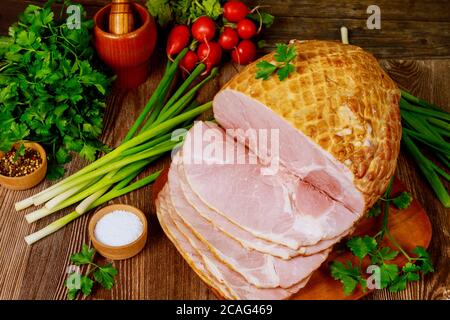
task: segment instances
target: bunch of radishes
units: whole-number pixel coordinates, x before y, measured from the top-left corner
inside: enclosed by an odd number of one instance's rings
[[[206,66],[206,74],[215,66],[219,65],[222,60],[223,52],[229,52],[232,60],[236,63],[243,65],[250,63],[255,59],[257,49],[255,44],[251,39],[255,37],[261,29],[262,22],[258,29],[255,22],[247,17],[256,8],[251,11],[246,4],[240,1],[230,0],[223,5],[223,26],[219,26],[213,19],[207,16],[202,16],[196,19],[190,27],[186,25],[176,25],[170,32],[168,38],[166,52],[169,58],[181,52],[184,48],[189,47],[189,50],[180,63],[180,68],[186,72],[191,73],[198,63],[204,63]],[[216,37],[219,30],[220,34]]]

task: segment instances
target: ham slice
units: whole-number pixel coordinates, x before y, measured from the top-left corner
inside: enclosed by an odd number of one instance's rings
[[[265,300],[284,299],[289,297],[306,285],[309,277],[291,287],[286,289],[278,288],[269,289],[265,288],[258,288],[250,284],[242,277],[228,267],[214,256],[202,242],[178,219],[176,215],[171,215],[173,212],[167,199],[169,198],[167,185],[161,192],[157,202],[158,210],[157,212],[158,218],[166,233],[179,251],[188,262],[193,269],[211,286],[220,293],[222,297],[230,299]]]
[[[197,122],[187,135],[182,149],[183,155],[183,165],[186,179],[190,187],[206,205],[256,237],[297,250],[303,246],[315,245],[322,240],[336,238],[348,231],[359,217],[339,202],[331,198],[308,183],[281,169],[278,174],[270,175],[263,175],[264,166],[259,163],[255,164],[248,163],[236,164],[238,158],[250,158],[249,150],[245,148],[236,148],[236,143],[225,137],[225,132],[214,125]],[[231,154],[234,149],[235,158],[226,160],[224,154]],[[201,145],[206,149],[192,151],[191,148],[196,148],[196,144]],[[216,153],[209,153],[209,150],[216,150]],[[205,136],[205,141],[197,141]]]
[[[258,287],[265,288],[275,288],[277,287],[288,288],[308,277],[314,270],[318,268],[328,255],[328,250],[311,256],[299,256],[289,260],[285,260],[244,247],[234,239],[217,229],[207,220],[202,217],[186,200],[180,186],[180,181],[176,170],[170,170],[168,178],[168,182],[170,198],[174,208],[174,212],[193,232],[210,250],[219,259],[223,261],[235,271],[242,275],[248,282]],[[178,161],[174,158],[173,163]]]

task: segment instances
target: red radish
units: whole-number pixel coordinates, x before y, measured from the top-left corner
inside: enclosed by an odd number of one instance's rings
[[[202,43],[207,42],[213,39],[215,35],[216,31],[216,27],[214,21],[209,17],[207,16],[203,16],[196,19],[191,28],[193,36],[196,40]]]
[[[249,39],[256,35],[257,31],[257,29],[254,23],[254,22],[249,19],[244,19],[240,21],[239,21],[237,25],[237,32],[240,38],[243,39]]]
[[[243,2],[239,1],[228,1],[223,7],[223,14],[226,20],[230,22],[237,22],[243,19],[249,14],[249,10],[248,8]]]
[[[238,44],[239,40],[239,38],[237,32],[233,29],[229,27],[225,27],[224,30],[219,37],[219,43],[224,50],[230,50],[234,48]]]
[[[190,33],[189,28],[185,25],[177,25],[170,32],[167,41],[166,52],[168,56],[176,55],[182,51],[188,45],[190,38]]]
[[[197,51],[197,55],[200,60],[200,62],[205,63],[206,67],[205,73],[208,73],[212,68],[213,67],[217,65],[221,62],[222,54],[222,49],[218,43],[216,42],[210,42],[208,43],[201,43],[198,48]]]
[[[242,40],[238,45],[236,49],[231,52],[231,56],[233,61],[238,64],[243,65],[247,64],[251,62],[255,59],[256,53],[256,48],[255,44],[251,41],[247,40]]]
[[[194,70],[196,66],[199,61],[199,59],[196,53],[190,50],[189,50],[186,54],[181,60],[179,65],[181,69],[182,69],[187,72],[190,73]]]

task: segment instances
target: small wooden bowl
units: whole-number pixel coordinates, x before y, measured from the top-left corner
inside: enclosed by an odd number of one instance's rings
[[[46,153],[43,147],[39,144],[34,142],[28,141],[21,142],[17,142],[13,147],[19,147],[23,143],[26,148],[30,148],[34,150],[38,151],[42,159],[42,165],[33,172],[27,175],[19,177],[11,177],[5,176],[0,174],[0,184],[6,188],[12,190],[25,190],[33,187],[40,183],[44,179],[46,175],[47,169],[47,158]],[[5,153],[0,151],[0,157],[3,157]]]
[[[96,212],[92,217],[89,223],[88,231],[94,247],[104,257],[114,260],[122,260],[130,258],[138,254],[145,246],[147,239],[147,221],[146,217],[142,211],[132,206],[120,204],[116,204],[105,207]],[[96,225],[100,218],[107,214],[117,210],[130,212],[136,215],[141,221],[143,225],[143,232],[135,241],[123,246],[110,246],[103,243],[96,239],[94,231]]]

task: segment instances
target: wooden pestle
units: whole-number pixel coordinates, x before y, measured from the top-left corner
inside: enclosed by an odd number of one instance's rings
[[[109,17],[109,32],[115,34],[119,35],[128,33],[134,30],[134,18],[131,6],[130,5],[130,0],[112,0],[111,10]]]

